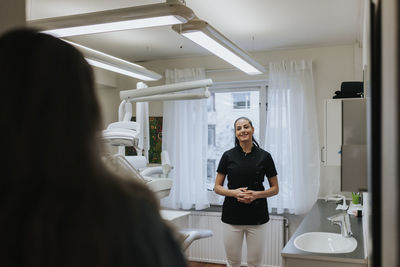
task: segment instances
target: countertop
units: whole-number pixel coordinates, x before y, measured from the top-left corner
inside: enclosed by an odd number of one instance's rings
[[[325,232],[340,233],[340,229],[338,225],[334,225],[326,218],[344,211],[336,210],[336,202],[332,201],[326,202],[325,200],[319,199],[314,205],[308,215],[304,219],[290,239],[281,252],[282,257],[293,258],[313,259],[344,262],[355,263],[367,263],[367,260],[365,256],[363,234],[362,217],[357,217],[350,215],[351,231],[352,229],[353,236],[357,241],[357,247],[353,252],[349,253],[331,254],[306,252],[298,249],[294,246],[294,241],[297,236],[307,232]]]
[[[164,209],[160,210],[161,217],[165,220],[170,221],[172,221],[181,217],[183,217],[188,215],[192,212],[188,211],[172,210],[171,210]]]

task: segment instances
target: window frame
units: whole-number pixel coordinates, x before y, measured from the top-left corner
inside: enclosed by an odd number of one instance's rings
[[[268,105],[267,100],[268,80],[254,80],[252,81],[241,81],[219,82],[215,82],[209,89],[210,93],[212,93],[215,101],[215,93],[231,93],[245,91],[258,91],[259,93],[259,141],[260,147],[264,147],[265,139],[265,132],[267,120],[267,109]],[[208,189],[209,191],[209,195],[210,204],[215,205],[222,205],[221,198],[219,198],[219,202],[217,202],[216,194],[212,190]],[[215,106],[219,103],[214,103],[214,111],[216,110]],[[216,160],[215,164],[218,165],[218,160]],[[208,183],[208,174],[206,180]],[[241,111],[238,108],[237,111]]]
[[[267,120],[267,109],[268,105],[267,100],[268,84],[268,80],[254,80],[250,81],[239,81],[219,82],[215,82],[209,89],[210,93],[238,92],[243,91],[259,91],[259,105],[260,135],[259,139],[260,146],[264,147],[265,137],[265,131]],[[216,106],[219,103],[215,103]]]

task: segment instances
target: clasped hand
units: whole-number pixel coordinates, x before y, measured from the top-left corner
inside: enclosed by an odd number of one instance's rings
[[[248,204],[252,202],[256,199],[255,191],[251,190],[248,190],[247,187],[241,187],[243,188],[238,188],[234,190],[235,192],[235,198],[236,198],[238,202],[240,202]]]

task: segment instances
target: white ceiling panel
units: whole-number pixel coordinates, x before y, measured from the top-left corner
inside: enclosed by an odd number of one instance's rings
[[[354,44],[361,38],[362,6],[363,0],[186,0],[186,5],[193,10],[198,17],[206,21],[227,37],[249,53],[257,51],[265,51],[275,49],[299,47],[309,47],[344,44]],[[176,33],[169,26],[152,28],[71,37],[70,40],[101,51],[135,62],[169,58],[202,55],[210,55],[207,51]],[[151,0],[113,0],[27,0],[27,19],[34,19],[67,15],[164,2]]]

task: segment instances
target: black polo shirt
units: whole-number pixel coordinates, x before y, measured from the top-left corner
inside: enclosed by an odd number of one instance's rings
[[[270,154],[264,150],[253,145],[251,152],[246,154],[239,145],[225,152],[222,156],[217,169],[218,173],[227,175],[228,189],[236,189],[242,187],[248,187],[249,190],[260,191],[266,190],[263,185],[264,176],[270,178],[277,175],[274,162]],[[258,199],[248,204],[238,202],[236,198],[232,197],[225,197],[223,205],[222,216],[221,220],[226,223],[236,225],[256,225],[265,223],[269,221],[269,216],[267,202],[266,198]]]

